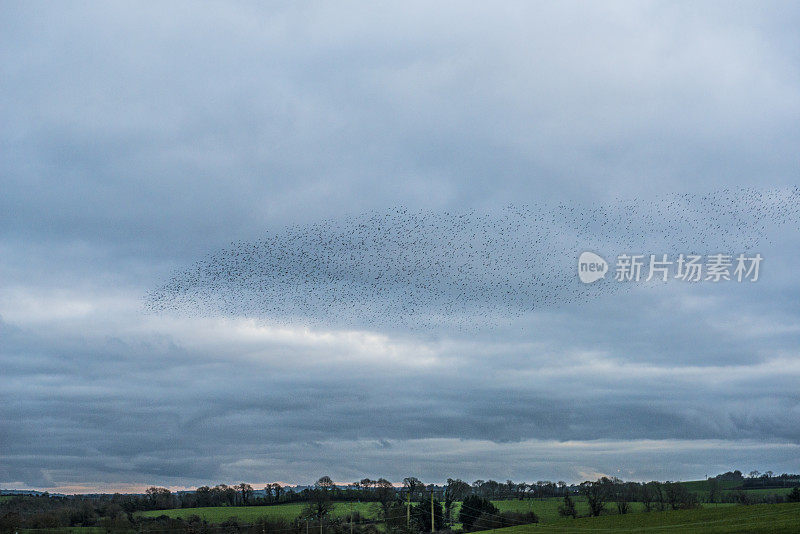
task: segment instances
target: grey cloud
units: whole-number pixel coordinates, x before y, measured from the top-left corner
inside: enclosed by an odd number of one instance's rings
[[[106,243],[143,247],[155,254],[166,246],[194,254],[203,243],[219,245],[235,237],[249,237],[252,227],[383,205],[388,197],[398,204],[464,205],[494,199],[504,202],[512,190],[530,199],[549,194],[587,196],[634,186],[640,176],[656,176],[663,192],[698,181],[708,185],[752,184],[753,173],[786,185],[790,142],[783,137],[797,119],[796,67],[787,48],[777,46],[792,33],[767,12],[751,30],[777,39],[741,39],[736,30],[754,23],[745,15],[720,17],[716,26],[688,8],[582,9],[518,6],[515,17],[481,7],[479,18],[432,9],[423,26],[405,10],[372,7],[357,18],[338,13],[305,13],[288,7],[265,12],[247,7],[202,10],[175,8],[175,17],[137,7],[135,17],[123,6],[62,11],[55,8],[34,18],[21,6],[9,9],[16,23],[5,33],[7,76],[19,82],[6,88],[7,206],[6,232],[79,238],[91,233]],[[622,33],[592,22],[598,19],[623,25]],[[347,24],[317,24],[315,16],[330,16]],[[566,27],[575,32],[572,40],[558,38]],[[771,141],[772,150],[762,150],[757,138]],[[393,21],[380,29],[369,20]]]
[[[417,474],[427,481],[448,476],[579,480],[601,471],[636,478],[689,478],[736,467],[796,471],[798,433],[797,354],[797,224],[764,229],[764,278],[754,286],[640,288],[585,302],[564,303],[467,335],[450,330],[414,331],[392,324],[366,332],[309,331],[315,342],[274,332],[250,340],[239,330],[143,315],[128,304],[179,270],[235,241],[250,241],[331,218],[342,220],[399,206],[421,211],[496,213],[508,204],[605,206],[620,198],[647,204],[677,192],[700,196],[723,189],[776,189],[796,186],[800,89],[798,8],[759,3],[660,4],[465,4],[217,6],[114,4],[37,5],[5,2],[0,9],[0,386],[0,482],[49,487],[78,483],[193,484],[244,479],[307,482],[326,472],[338,479]],[[717,232],[734,241],[743,237],[724,224]],[[667,440],[650,447],[642,439]]]
[[[683,378],[677,374],[670,384],[638,373],[601,376],[579,369],[560,378],[538,378],[535,366],[527,383],[504,381],[505,362],[474,362],[480,373],[443,371],[399,373],[375,364],[356,375],[320,361],[320,373],[302,377],[293,371],[251,361],[191,362],[197,355],[173,349],[141,360],[118,357],[119,341],[86,347],[81,353],[63,353],[54,345],[46,358],[79,362],[68,372],[57,369],[44,375],[36,358],[11,370],[15,377],[3,394],[2,422],[7,436],[3,454],[12,479],[38,485],[40,470],[59,472],[58,482],[75,481],[75,472],[102,473],[117,480],[124,478],[171,480],[209,480],[226,475],[226,464],[267,448],[280,458],[316,443],[368,440],[392,443],[409,439],[491,440],[501,445],[532,439],[557,440],[723,439],[732,441],[750,439],[796,443],[800,437],[788,414],[799,401],[789,378],[782,386],[773,373],[743,386],[719,390],[714,376]],[[288,467],[279,462],[272,468],[280,472]],[[33,340],[37,335],[25,331],[25,338]],[[379,463],[364,467],[379,471]],[[201,459],[190,466],[188,458]],[[453,468],[462,469],[461,459]]]

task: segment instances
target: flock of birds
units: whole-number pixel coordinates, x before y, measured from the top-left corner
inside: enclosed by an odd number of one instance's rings
[[[146,305],[151,311],[246,317],[277,323],[353,328],[418,328],[449,327],[471,329],[499,324],[535,310],[596,297],[629,287],[608,279],[586,286],[577,279],[577,257],[584,249],[598,252],[612,264],[618,253],[751,253],[764,243],[772,226],[797,225],[800,217],[800,188],[773,190],[741,189],[720,191],[706,195],[680,194],[653,200],[619,200],[602,206],[556,205],[511,205],[492,213],[415,211],[401,208],[289,228],[253,242],[238,242],[205,258],[187,270],[175,273],[167,282],[146,295]]]

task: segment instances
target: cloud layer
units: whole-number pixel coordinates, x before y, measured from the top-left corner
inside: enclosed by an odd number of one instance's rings
[[[652,4],[449,4],[358,5],[156,5],[125,4],[53,6],[4,3],[0,15],[0,410],[0,487],[125,487],[275,480],[305,483],[326,473],[338,480],[415,475],[430,482],[447,476],[579,480],[600,472],[635,478],[688,478],[733,468],[795,472],[800,423],[797,255],[800,245],[796,218],[775,219],[799,180],[800,66],[797,7],[760,3]],[[469,214],[507,221],[510,207],[589,209],[555,221],[587,223],[594,212],[613,222],[605,230],[588,224],[580,235],[556,223],[540,226],[546,261],[558,273],[545,294],[559,296],[558,278],[576,284],[571,246],[614,254],[626,246],[673,254],[728,243],[761,253],[766,258],[758,284],[644,286],[536,308],[493,297],[477,301],[501,318],[488,328],[423,327],[394,320],[399,314],[341,317],[341,308],[317,322],[318,306],[269,314],[236,305],[213,314],[145,314],[142,296],[235,243],[256,243],[267,237],[353,237],[359,220],[406,206],[399,228],[429,214]],[[758,226],[721,218],[712,201],[722,192],[784,191],[788,197],[760,200],[747,192],[740,201],[761,206]],[[429,247],[402,246],[407,254],[442,254],[434,242],[452,230],[438,222],[423,233]],[[661,220],[680,231],[665,238],[635,230]],[[532,270],[505,270],[494,280],[464,277],[474,288]],[[694,210],[663,210],[666,198],[691,198]],[[454,237],[465,243],[479,225],[476,218]],[[437,297],[430,313],[463,300]],[[288,251],[315,251],[301,240],[287,242]],[[306,232],[328,221],[337,221],[334,232]],[[419,301],[370,299],[370,313],[391,302]],[[460,280],[445,270],[439,289]],[[341,267],[352,276],[360,263],[345,261]],[[294,268],[297,264],[272,258],[275,267]]]

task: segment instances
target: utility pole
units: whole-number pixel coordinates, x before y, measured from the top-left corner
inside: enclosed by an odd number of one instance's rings
[[[448,491],[448,486],[445,486],[443,495],[444,507],[444,528],[449,529],[451,525],[450,517],[451,513],[451,505],[449,505],[448,496],[447,489]]]
[[[410,529],[410,488],[407,494],[407,529],[411,530]]]
[[[431,491],[431,533],[435,533],[434,509],[433,488],[432,486]]]

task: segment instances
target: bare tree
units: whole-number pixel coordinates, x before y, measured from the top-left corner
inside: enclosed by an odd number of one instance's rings
[[[303,514],[305,517],[315,519],[321,522],[324,518],[328,516],[333,507],[330,496],[331,490],[334,485],[332,479],[327,476],[322,476],[316,483],[310,492],[311,499],[304,509]]]
[[[587,499],[591,516],[599,516],[605,508],[605,502],[609,493],[609,486],[611,486],[611,480],[606,477],[602,477],[596,481],[587,481],[580,484],[580,491]]]
[[[577,517],[577,513],[574,501],[567,492],[564,496],[563,503],[558,509],[559,515],[563,517],[572,517],[573,519]]]
[[[405,491],[407,491],[411,500],[417,500],[418,494],[420,490],[424,489],[424,484],[416,477],[407,477],[403,479],[403,484]]]
[[[383,516],[385,519],[389,516],[388,512],[396,496],[396,491],[393,485],[388,480],[381,478],[375,482],[376,497],[380,505]]]
[[[718,478],[714,477],[714,478],[709,479],[708,483],[709,487],[708,503],[714,503],[718,501],[721,495],[720,490],[720,483]]]
[[[250,500],[253,494],[253,489],[251,485],[245,483],[241,483],[234,487],[240,492],[242,504],[246,506],[250,503]]]
[[[167,509],[172,508],[174,504],[173,500],[173,496],[167,488],[157,487],[151,487],[146,490],[147,499],[152,509]]]

